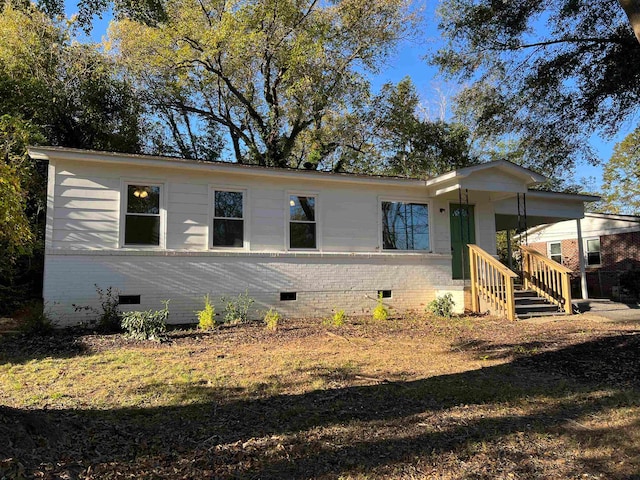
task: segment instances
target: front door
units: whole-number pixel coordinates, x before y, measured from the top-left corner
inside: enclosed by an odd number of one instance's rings
[[[453,279],[467,279],[470,277],[469,262],[469,253],[466,244],[475,244],[475,236],[474,205],[450,204],[450,221]]]

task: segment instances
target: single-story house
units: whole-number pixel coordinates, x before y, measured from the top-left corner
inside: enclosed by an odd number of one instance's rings
[[[640,217],[636,216],[599,213],[586,213],[583,219],[564,221],[548,225],[542,225],[531,228],[522,236],[531,247],[575,272],[577,286],[582,282],[583,298],[594,297],[618,297],[620,293],[619,278],[621,273],[630,270],[640,270]]]
[[[504,160],[463,168],[426,180],[276,168],[50,147],[30,147],[31,158],[48,162],[46,246],[43,296],[48,314],[62,326],[83,321],[87,312],[76,311],[72,305],[95,305],[99,302],[95,287],[116,289],[126,309],[158,309],[166,299],[170,299],[170,323],[192,323],[206,293],[213,299],[246,293],[255,300],[256,311],[274,308],[286,316],[323,316],[335,309],[344,309],[347,314],[366,314],[374,308],[379,294],[395,311],[422,310],[434,298],[451,292],[458,312],[472,304],[469,276],[479,269],[469,267],[467,244],[475,244],[492,262],[496,252],[496,232],[524,224],[530,226],[584,217],[584,201],[595,201],[596,197],[529,190],[547,178]]]

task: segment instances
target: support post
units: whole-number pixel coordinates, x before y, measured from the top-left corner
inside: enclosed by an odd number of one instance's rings
[[[469,249],[470,263],[471,290],[472,310],[475,314],[480,312],[478,292],[477,284],[478,280],[477,256],[474,252]]]
[[[507,258],[508,268],[513,271],[513,264],[511,238],[511,233],[510,229],[506,230],[507,252]]]
[[[580,274],[581,280],[581,287],[582,299],[587,300],[588,298],[588,292],[586,276],[585,258],[583,240],[581,226],[581,220],[576,218],[577,234],[578,251],[579,263]]]

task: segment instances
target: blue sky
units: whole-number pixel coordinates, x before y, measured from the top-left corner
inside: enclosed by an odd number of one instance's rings
[[[386,82],[396,83],[407,75],[411,77],[421,96],[424,110],[432,118],[439,118],[442,98],[450,105],[453,97],[460,88],[457,84],[447,82],[439,76],[438,69],[430,65],[424,58],[429,52],[433,52],[442,42],[437,27],[438,20],[435,13],[436,0],[424,0],[423,25],[418,40],[406,40],[400,44],[395,55],[389,59],[378,74],[370,77],[373,89],[377,90]],[[584,178],[592,178],[594,186],[599,189],[602,184],[602,166],[579,165],[574,176],[574,181],[579,182]],[[591,143],[603,163],[608,160],[611,154],[616,141],[620,140],[625,136],[621,134],[613,140],[605,141],[595,136],[591,138]],[[106,35],[108,24],[111,18],[111,14],[105,14],[102,19],[95,18],[94,27],[89,40],[100,42]],[[65,0],[66,12],[69,17],[77,11],[77,0]],[[80,35],[78,39],[86,42],[86,37]]]

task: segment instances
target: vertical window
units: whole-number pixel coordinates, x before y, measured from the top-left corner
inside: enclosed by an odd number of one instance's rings
[[[317,248],[317,232],[316,209],[316,197],[312,196],[306,196],[290,195],[289,204],[290,209],[289,226],[289,247],[292,249],[313,249]]]
[[[214,211],[213,226],[212,243],[214,247],[234,247],[238,248],[244,246],[244,217],[243,192],[233,191],[214,191]]]
[[[591,266],[594,265],[601,265],[600,242],[600,238],[594,239],[587,239],[586,243],[587,265]]]
[[[395,202],[384,201],[381,203],[382,211],[382,229],[383,249],[388,250],[417,250],[430,251],[430,246],[428,205],[415,203]]]
[[[558,263],[562,264],[561,242],[552,242],[548,243],[548,254],[549,258],[550,258]]]
[[[150,185],[127,185],[127,198],[125,220],[124,245],[131,245],[160,246],[160,224],[161,220],[160,203],[160,199],[161,187]]]

